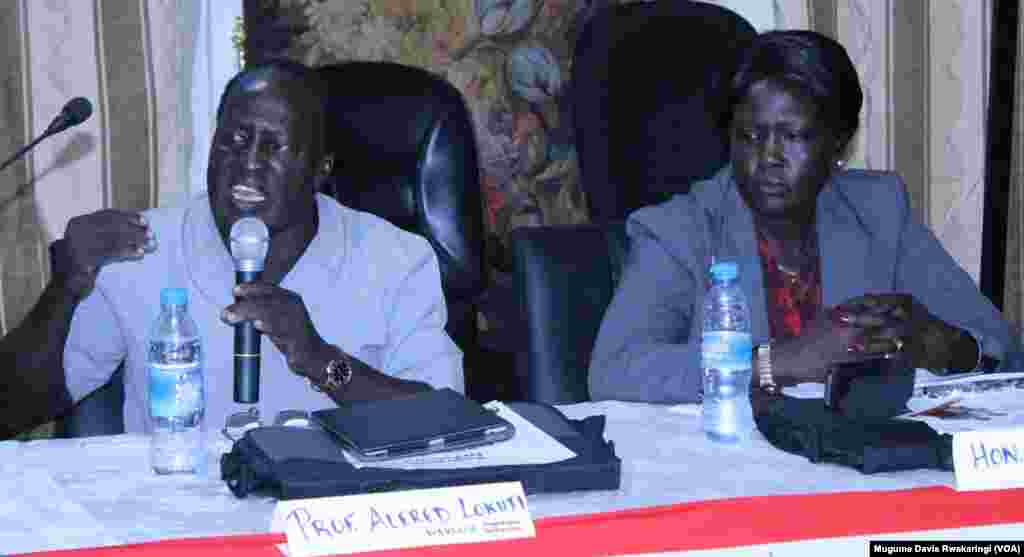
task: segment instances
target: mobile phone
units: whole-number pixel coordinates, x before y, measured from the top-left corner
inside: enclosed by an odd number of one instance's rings
[[[851,384],[855,378],[861,377],[886,375],[892,372],[895,367],[902,367],[906,365],[896,359],[881,357],[861,361],[841,363],[831,366],[825,378],[824,403],[826,407],[836,411],[841,409],[840,405],[849,392]]]

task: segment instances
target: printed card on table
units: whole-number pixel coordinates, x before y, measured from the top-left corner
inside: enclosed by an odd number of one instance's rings
[[[966,431],[953,433],[953,453],[956,487],[957,491],[1018,488],[1024,486],[1024,429],[1010,429],[1012,430]]]
[[[535,529],[521,484],[516,481],[455,487],[281,501],[275,509],[271,530],[286,533],[289,557],[311,557],[381,550],[535,537]]]

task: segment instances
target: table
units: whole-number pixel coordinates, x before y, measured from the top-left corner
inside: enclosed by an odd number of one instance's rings
[[[148,440],[140,435],[0,443],[0,494],[0,549],[9,553],[135,543],[174,538],[266,533],[275,501],[263,497],[235,498],[216,474],[215,460],[228,443],[220,441],[211,444],[210,475],[158,477],[150,472],[147,455]],[[758,499],[759,496],[874,491],[953,486],[952,472],[925,470],[864,475],[855,470],[834,465],[819,465],[773,448],[759,435],[746,447],[714,445],[703,438],[695,405],[675,407],[607,401],[566,406],[561,410],[574,419],[601,413],[608,417],[606,437],[614,441],[623,463],[622,487],[617,491],[532,495],[528,501],[534,517],[568,517],[592,513],[738,497],[756,497],[744,500],[701,503],[692,509],[746,512],[752,517],[761,516],[781,499]],[[812,498],[798,499],[797,512],[820,513],[823,503]],[[995,520],[1014,523],[1015,538],[1024,539],[1024,510],[1021,514]],[[938,496],[948,503],[950,497],[945,489],[916,492],[927,497]],[[1024,491],[999,492],[1020,501]],[[998,495],[973,502],[999,503]],[[545,522],[545,528],[558,526],[560,519]],[[855,501],[858,494],[849,494],[839,501]],[[620,515],[636,520],[637,510]]]

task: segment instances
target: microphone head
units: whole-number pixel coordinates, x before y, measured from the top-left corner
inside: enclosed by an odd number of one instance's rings
[[[67,116],[67,126],[70,127],[83,123],[92,115],[93,109],[91,102],[87,99],[83,97],[76,97],[68,102],[62,110]]]
[[[237,271],[262,271],[264,266],[269,246],[269,230],[261,219],[254,217],[245,217],[236,221],[232,226],[229,233],[231,255],[234,260]]]
[[[76,97],[65,104],[61,111],[53,120],[49,125],[45,132],[46,135],[50,135],[55,134],[82,123],[91,116],[93,109],[91,102],[83,97]]]

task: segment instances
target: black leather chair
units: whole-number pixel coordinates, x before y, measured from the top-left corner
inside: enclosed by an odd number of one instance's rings
[[[669,0],[612,5],[599,10],[583,28],[575,46],[571,92],[581,183],[587,194],[591,226],[519,228],[509,236],[516,291],[527,330],[525,356],[515,366],[526,399],[560,404],[588,400],[588,367],[595,338],[628,249],[622,221],[636,208],[665,201],[674,194],[687,192],[692,182],[714,175],[727,161],[727,138],[719,128],[719,88],[730,77],[739,48],[757,32],[739,15],[717,5]]]
[[[623,222],[562,227],[519,228],[513,231],[510,237],[512,263],[525,321],[528,325],[525,360],[516,366],[525,400],[555,404],[579,402],[589,400],[587,380],[592,348],[604,312],[610,302],[621,271],[628,247]]]
[[[488,375],[473,371],[477,357],[475,300],[485,286],[482,259],[484,237],[477,153],[471,119],[459,92],[444,80],[420,69],[391,63],[351,62],[319,69],[328,86],[327,146],[335,155],[334,171],[324,191],[345,205],[381,216],[404,229],[424,236],[434,248],[439,260],[448,311],[448,332],[464,352],[468,395],[487,391]],[[123,433],[123,388],[120,369],[110,382],[79,403],[58,425],[58,434],[69,437]]]
[[[744,18],[721,6],[696,1],[660,0],[608,6],[596,13],[583,28],[574,46],[571,96],[582,187],[586,190],[591,222],[622,220],[636,208],[661,202],[678,193],[685,193],[692,182],[712,176],[727,160],[727,139],[718,122],[724,98],[719,89],[731,76],[740,47],[757,33]]]
[[[472,121],[460,92],[442,78],[419,68],[384,62],[350,62],[319,68],[328,85],[328,108],[327,147],[336,154],[332,179],[325,190],[344,205],[381,216],[405,230],[424,236],[437,252],[448,311],[448,332],[464,352],[468,396],[487,390],[488,377],[475,366],[477,352],[476,300],[486,285],[483,264],[484,234],[478,158]]]

